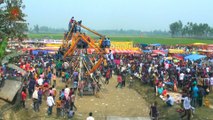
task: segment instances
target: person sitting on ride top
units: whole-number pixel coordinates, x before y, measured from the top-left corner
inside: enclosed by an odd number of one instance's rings
[[[70,20],[68,29],[70,32],[71,27],[72,29],[72,25],[74,22],[74,18],[73,16]]]

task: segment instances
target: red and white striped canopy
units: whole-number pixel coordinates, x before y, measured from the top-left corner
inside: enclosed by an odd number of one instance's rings
[[[137,54],[141,54],[143,53],[139,50],[135,49],[121,49],[109,48],[104,49],[106,50],[106,54],[107,52],[108,54],[110,49],[112,53],[123,54],[135,54],[133,53]],[[94,48],[88,48],[87,51],[88,54],[92,54],[95,50]]]

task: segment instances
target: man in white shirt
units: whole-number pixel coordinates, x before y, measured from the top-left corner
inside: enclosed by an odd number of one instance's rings
[[[190,71],[190,68],[188,68],[186,69],[187,73],[190,73],[191,69]]]
[[[47,98],[48,111],[48,115],[51,115],[52,113],[52,109],[53,105],[55,105],[54,99],[53,98],[51,93]]]
[[[165,66],[166,71],[168,68],[169,70],[169,65],[166,61]]]
[[[179,76],[180,86],[182,87],[185,74],[182,72],[181,72]]]
[[[68,98],[70,91],[70,87],[69,89],[67,85],[66,84],[65,91],[64,89],[66,100]]]
[[[190,120],[191,115],[191,111],[192,107],[190,104],[191,101],[187,95],[186,97],[182,98],[183,102],[183,106],[185,111],[184,115],[181,116],[181,119],[186,116],[187,116],[187,119]]]
[[[64,62],[63,65],[65,70],[69,67],[69,63],[68,62]]]
[[[206,70],[206,72],[209,73],[210,69],[207,65]]]
[[[123,66],[121,68],[121,73],[125,71],[127,69],[125,68],[127,67]]]
[[[32,96],[33,102],[33,108],[35,112],[39,112],[39,106],[38,95],[38,91],[39,90],[35,89]]]
[[[43,79],[40,77],[38,80],[38,84],[39,86],[43,85]]]
[[[120,59],[120,65],[123,66],[124,64],[122,59]]]
[[[115,60],[114,59],[113,53],[112,53],[110,49],[109,52],[108,56],[111,61]]]
[[[92,118],[92,112],[89,113],[89,118],[88,116],[86,120],[95,120],[93,116]]]
[[[107,53],[106,55],[105,53],[104,58],[107,59],[108,62],[110,60]]]

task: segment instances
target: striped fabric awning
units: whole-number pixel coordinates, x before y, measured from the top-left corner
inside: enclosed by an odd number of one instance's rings
[[[130,49],[132,48],[128,49],[124,49],[120,48],[121,49],[116,48],[118,49],[112,48],[106,48],[105,51],[106,49],[106,53],[110,53],[109,52],[110,49],[112,53],[123,54],[135,54],[133,53],[138,54],[142,54],[142,51],[140,49],[134,48]],[[91,54],[96,50],[92,48],[88,48],[87,51],[88,54]]]

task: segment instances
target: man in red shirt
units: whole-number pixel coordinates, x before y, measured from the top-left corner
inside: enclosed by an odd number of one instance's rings
[[[106,73],[106,77],[105,84],[109,84],[110,74],[110,69],[109,67]]]
[[[28,71],[29,71],[30,67],[30,64],[27,62],[25,66],[25,70]]]
[[[26,98],[27,94],[26,96],[26,91],[24,90],[22,90],[21,96],[22,100],[23,108],[25,108],[25,104]]]
[[[123,87],[121,86],[122,84],[122,77],[120,72],[117,76],[117,80],[118,84],[117,83],[116,88],[119,87]]]

